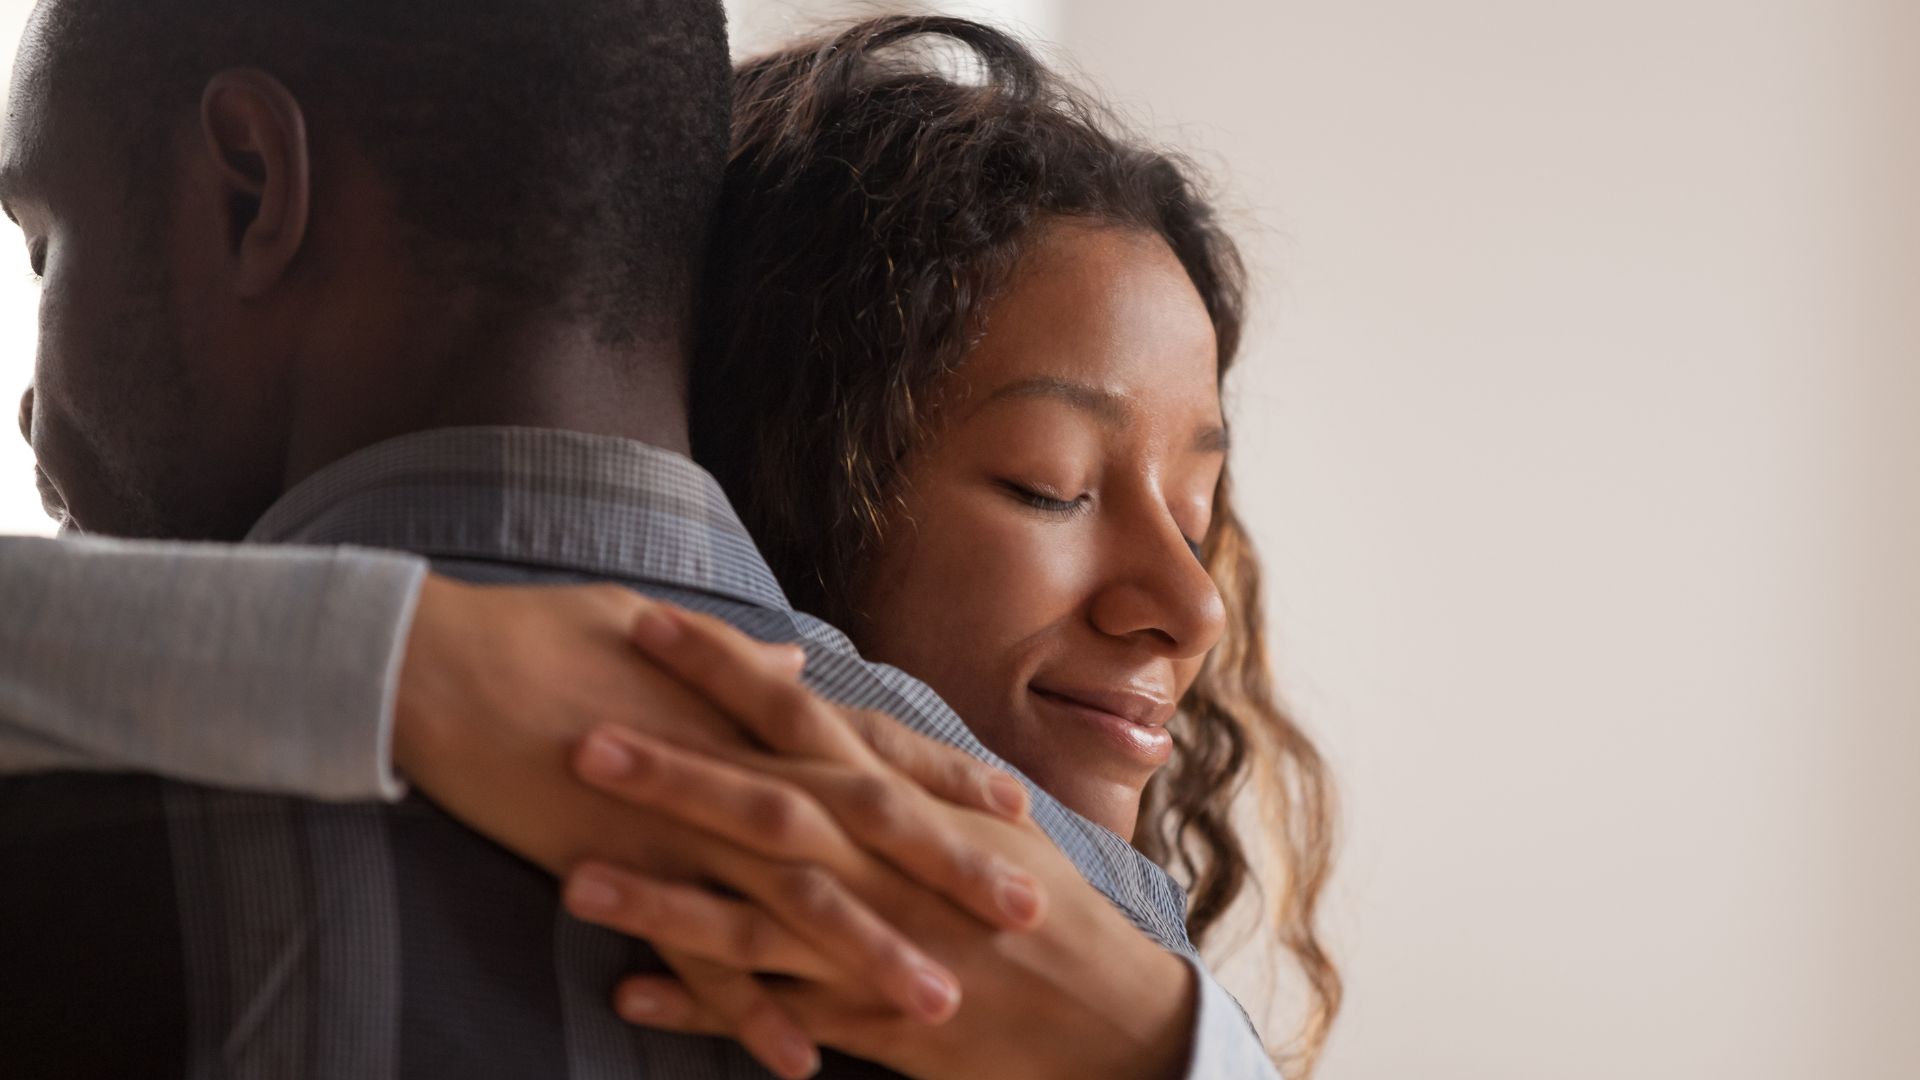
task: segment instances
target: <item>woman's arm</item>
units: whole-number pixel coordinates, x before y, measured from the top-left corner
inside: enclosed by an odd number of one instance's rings
[[[141,771],[207,784],[341,800],[393,799],[402,792],[391,761],[393,703],[407,635],[427,563],[418,557],[368,550],[145,543],[91,539],[0,538],[0,775],[51,770]]]
[[[572,907],[575,915],[655,943],[684,981],[651,977],[628,980],[615,1000],[624,1017],[650,1027],[739,1038],[781,1076],[807,1076],[806,1069],[780,1067],[767,1051],[768,1004],[778,1008],[806,1039],[883,1064],[920,1080],[959,1080],[982,1076],[1057,1078],[1089,1076],[1151,1080],[1278,1077],[1259,1038],[1239,1008],[1199,962],[1175,956],[1143,935],[1030,824],[1016,825],[924,800],[897,804],[919,814],[946,819],[976,846],[1033,871],[1049,900],[1042,923],[1020,936],[1000,933],[858,851],[820,864],[958,977],[963,996],[956,1016],[935,1027],[886,1006],[867,977],[805,941],[805,926],[714,891],[597,866],[588,873],[613,903]],[[611,794],[744,844],[755,830],[747,816],[726,813],[727,792],[746,781],[720,765],[645,736],[614,732],[650,763],[639,781],[595,781]],[[843,821],[876,805],[861,769],[785,772]],[[748,771],[781,771],[771,762],[749,762]],[[753,975],[782,975],[777,983],[757,983]]]
[[[904,739],[904,729],[876,718],[863,730],[827,717],[784,716],[777,729],[745,728],[635,651],[629,637],[658,605],[617,586],[475,587],[430,577],[421,559],[362,551],[0,539],[0,774],[74,769],[149,772],[175,779],[311,797],[365,799],[397,795],[396,769],[468,825],[557,875],[589,858],[647,873],[728,881],[775,911],[816,904],[818,895],[794,892],[780,870],[812,842],[853,843],[823,816],[808,835],[759,835],[752,855],[670,818],[614,804],[573,779],[565,764],[567,749],[595,724],[630,725],[713,751],[747,748],[750,735],[791,752],[815,751],[837,739],[854,754],[878,753],[948,799],[1019,815],[987,797],[1004,775],[949,748]],[[1018,873],[1004,864],[976,877],[960,871],[985,865],[980,854],[910,829],[875,839],[872,848],[1003,927],[1025,921],[998,911],[999,882]],[[837,956],[856,957],[908,1007],[917,975],[938,969],[905,939],[843,890],[837,919],[813,920],[812,940]],[[738,654],[775,684],[798,678],[797,650],[762,646],[734,632]],[[762,794],[800,804],[804,791],[767,785]]]
[[[575,915],[654,942],[684,980],[631,979],[617,999],[624,1016],[651,1026],[738,1038],[767,1066],[785,1077],[809,1074],[795,1040],[832,1046],[926,1080],[973,1077],[1277,1077],[1277,1073],[1243,1012],[1201,966],[1171,954],[1142,935],[1030,821],[1012,822],[940,803],[881,764],[847,759],[809,762],[751,756],[719,762],[629,730],[595,731],[591,741],[617,743],[646,767],[611,776],[593,768],[593,755],[578,756],[580,776],[616,797],[745,845],[767,830],[747,793],[767,775],[803,787],[835,820],[872,835],[908,829],[960,837],[966,846],[1032,871],[1048,901],[1039,925],[1018,936],[1001,933],[861,850],[823,848],[812,860],[957,975],[964,993],[957,1016],[933,1027],[886,1006],[868,976],[807,942],[807,927],[735,897],[605,866],[576,872],[569,894]],[[648,650],[677,674],[743,719],[761,713],[754,670],[703,658],[692,634],[671,648]],[[785,975],[777,984],[761,984],[756,974]]]

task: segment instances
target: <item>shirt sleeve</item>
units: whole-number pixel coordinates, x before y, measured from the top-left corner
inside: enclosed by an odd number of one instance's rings
[[[64,770],[148,772],[206,784],[332,800],[398,799],[405,792],[391,765],[392,715],[400,667],[426,563],[417,557],[353,548],[325,549],[0,537],[0,774]]]
[[[1254,1027],[1242,1008],[1198,959],[1189,958],[1198,979],[1197,1009],[1192,1056],[1185,1076],[1190,1080],[1279,1080],[1280,1075]]]

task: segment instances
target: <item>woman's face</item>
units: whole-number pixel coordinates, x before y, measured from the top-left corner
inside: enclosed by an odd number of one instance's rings
[[[1223,628],[1223,603],[1194,549],[1206,537],[1225,452],[1214,330],[1200,297],[1168,245],[1152,234],[1071,223],[1050,228],[1025,256],[1010,285],[986,312],[986,332],[943,392],[937,429],[906,465],[903,501],[882,550],[858,587],[858,640],[866,654],[922,678],[948,701],[985,743],[1070,807],[1126,837],[1134,832],[1142,788],[1172,753],[1166,725]]]

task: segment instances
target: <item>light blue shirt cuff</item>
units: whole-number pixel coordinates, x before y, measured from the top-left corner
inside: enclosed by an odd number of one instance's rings
[[[1280,1075],[1245,1011],[1198,959],[1188,958],[1197,976],[1197,1011],[1192,1052],[1186,1076],[1190,1080],[1280,1080]]]
[[[426,564],[419,557],[364,549],[145,543],[71,537],[63,539],[0,538],[0,775],[59,770],[144,772],[218,786],[331,800],[398,800],[405,792],[391,761],[394,711],[402,662]]]

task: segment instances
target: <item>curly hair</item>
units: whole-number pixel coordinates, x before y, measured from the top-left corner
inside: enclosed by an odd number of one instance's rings
[[[858,583],[897,515],[904,463],[930,430],[940,387],[983,333],[982,312],[1047,224],[1073,220],[1138,230],[1164,239],[1188,273],[1214,325],[1223,379],[1241,343],[1245,275],[1236,251],[1177,157],[1116,138],[1114,121],[1049,70],[1018,39],[968,20],[932,16],[879,17],[744,63],[736,68],[732,146],[690,381],[695,457],[719,478],[796,605],[846,627],[859,624]],[[1238,793],[1251,778],[1262,788],[1268,837],[1284,876],[1270,902],[1275,929],[1307,978],[1312,1004],[1287,1057],[1296,1076],[1310,1073],[1341,999],[1341,981],[1316,932],[1316,906],[1329,872],[1333,843],[1332,784],[1319,754],[1275,698],[1265,645],[1258,562],[1222,475],[1203,557],[1225,600],[1229,628],[1204,665],[1174,721],[1175,759],[1147,788],[1137,847],[1190,885],[1189,934],[1199,944],[1253,880],[1248,844],[1231,817]],[[946,73],[957,51],[975,77]]]

